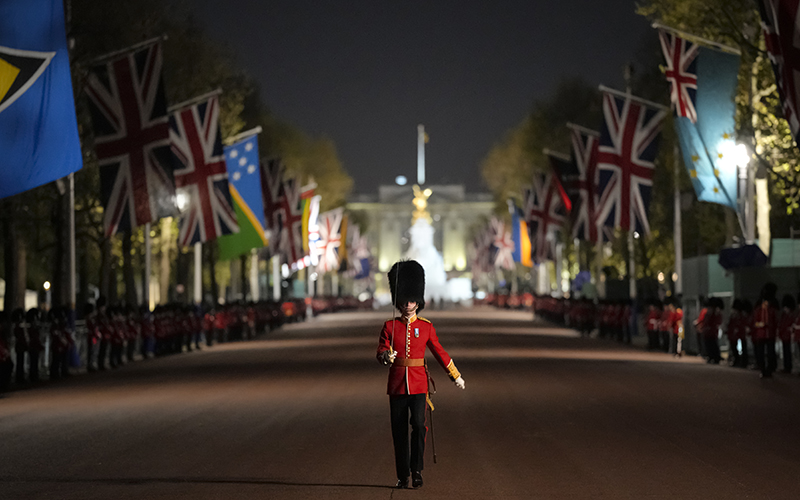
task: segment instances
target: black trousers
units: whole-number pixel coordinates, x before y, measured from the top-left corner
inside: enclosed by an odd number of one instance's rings
[[[775,341],[771,339],[765,340],[758,340],[754,342],[756,360],[758,368],[760,369],[763,375],[770,375],[775,369],[777,364],[776,362]]]
[[[792,346],[790,340],[782,340],[784,372],[791,372],[793,364],[792,361]]]
[[[397,479],[407,479],[411,471],[418,472],[423,470],[423,458],[427,428],[425,424],[426,416],[426,394],[390,396],[391,427],[394,446]],[[411,438],[409,444],[409,422],[411,426]]]

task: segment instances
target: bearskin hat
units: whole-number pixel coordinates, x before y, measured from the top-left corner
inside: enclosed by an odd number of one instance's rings
[[[425,303],[424,297],[425,291],[425,273],[423,267],[417,262],[413,260],[399,261],[394,264],[388,274],[388,277],[393,304],[398,307],[408,302],[416,302],[418,305],[418,312],[424,309]]]
[[[795,310],[796,304],[795,300],[793,296],[789,294],[785,294],[782,301],[782,307],[785,308],[789,309],[791,311]]]

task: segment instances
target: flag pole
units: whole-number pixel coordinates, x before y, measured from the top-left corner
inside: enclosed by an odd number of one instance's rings
[[[259,268],[258,270],[259,265],[258,252],[254,247],[251,251],[250,278],[250,283],[251,301],[255,302],[259,302]]]
[[[212,97],[220,95],[223,89],[219,88],[214,90],[187,100],[177,104],[173,105],[168,108],[168,112],[171,113],[187,108],[202,101],[210,99]]]
[[[194,245],[194,300],[195,304],[201,303],[203,295],[202,292],[202,243],[197,241]]]
[[[256,126],[255,128],[244,131],[223,140],[224,145],[231,145],[240,140],[261,133],[263,130],[261,126]]]
[[[674,234],[675,270],[677,278],[674,285],[676,295],[682,294],[682,262],[683,258],[682,247],[682,226],[679,182],[680,164],[680,151],[679,146],[676,142],[674,146]]]
[[[74,329],[74,324],[76,317],[76,248],[75,225],[75,192],[74,173],[69,173],[69,220],[69,283],[70,327]]]
[[[151,225],[149,222],[145,224],[145,233],[144,237],[145,245],[145,263],[144,282],[142,286],[143,294],[143,302],[150,311],[150,289],[151,271],[152,261],[151,256],[152,252]]]
[[[634,242],[634,225],[632,224],[628,227],[627,244],[629,256],[629,264],[628,268],[629,274],[629,295],[631,300],[635,301],[636,297],[635,259]],[[633,71],[633,66],[629,64],[625,66],[624,78],[626,83],[626,91],[624,95],[625,99],[629,101],[633,100],[631,83]],[[613,94],[617,92],[601,85],[599,90]],[[655,105],[656,104],[648,101],[640,100],[642,103]],[[626,192],[623,196],[629,196]],[[663,108],[663,106],[657,105],[658,106]]]
[[[118,56],[129,53],[168,39],[168,35],[164,34],[163,35],[146,40],[128,47],[105,54],[93,59],[88,63],[91,65],[97,65],[108,61],[117,57]]]
[[[670,32],[688,41],[711,47],[720,51],[736,55],[741,55],[741,51],[737,48],[716,42],[664,25],[657,22],[655,22],[650,25],[655,29],[659,29]]]

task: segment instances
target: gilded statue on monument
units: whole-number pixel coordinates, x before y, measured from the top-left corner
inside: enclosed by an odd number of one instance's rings
[[[432,195],[432,190],[429,188],[423,191],[420,186],[415,184],[413,187],[414,197],[413,203],[415,207],[415,209],[412,215],[412,226],[419,220],[424,220],[431,224],[432,220],[427,209],[428,199]]]

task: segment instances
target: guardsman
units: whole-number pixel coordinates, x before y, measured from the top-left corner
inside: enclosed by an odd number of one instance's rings
[[[661,317],[661,308],[660,304],[656,299],[649,303],[648,314],[646,320],[646,325],[648,341],[648,350],[657,350],[659,347],[659,325]]]
[[[720,327],[722,323],[722,311],[724,304],[720,298],[716,297],[708,298],[708,305],[707,312],[703,321],[703,327],[702,331],[706,347],[707,363],[717,364],[722,360],[718,342],[718,336]]]
[[[781,315],[778,326],[778,336],[782,343],[783,363],[782,373],[790,374],[792,370],[792,340],[793,326],[797,316],[795,311],[796,303],[792,295],[786,294],[783,298]]]
[[[90,303],[85,303],[83,311],[87,334],[86,344],[87,346],[87,360],[86,358],[87,371],[92,372],[96,370],[95,359],[101,337],[98,324],[97,313],[95,310],[94,305]]]
[[[10,349],[9,348],[9,342],[7,318],[5,311],[0,311],[0,393],[6,392],[9,388],[14,366]]]
[[[743,305],[741,299],[736,298],[733,302],[725,333],[728,339],[729,349],[729,354],[728,361],[731,366],[741,366],[742,359],[738,349],[738,343],[742,336],[744,329],[743,315],[742,313]],[[746,349],[746,340],[742,340],[743,345]]]
[[[54,308],[48,314],[50,325],[50,367],[50,380],[59,379],[67,368],[69,343],[68,336],[66,329],[66,319],[61,308]]]
[[[37,308],[33,308],[26,312],[28,344],[29,366],[29,378],[31,382],[39,382],[39,361],[40,355],[44,348],[41,338],[41,311]]]
[[[97,362],[97,366],[99,370],[105,370],[108,356],[111,339],[114,334],[113,326],[107,306],[107,302],[105,297],[99,297],[97,301],[97,312],[95,319],[97,325],[99,338],[99,344]]]
[[[16,373],[15,380],[17,384],[21,384],[25,383],[25,356],[28,351],[28,345],[27,328],[24,311],[20,308],[13,310],[11,316],[13,333],[15,341],[14,348],[16,359]]]
[[[775,342],[777,327],[777,302],[776,298],[777,286],[773,283],[766,283],[762,289],[759,301],[753,311],[753,330],[752,334],[757,364],[761,372],[761,378],[770,378],[775,368]]]
[[[425,307],[424,293],[425,285],[424,269],[418,262],[411,260],[396,262],[388,274],[393,303],[401,314],[401,318],[386,321],[382,329],[377,350],[377,360],[383,364],[390,366],[389,371],[387,393],[390,399],[391,424],[394,447],[397,479],[396,488],[407,488],[410,474],[413,488],[420,488],[423,484],[422,473],[425,441],[427,431],[425,411],[428,403],[429,377],[425,360],[426,347],[430,349],[435,359],[447,372],[451,380],[461,389],[465,389],[465,383],[453,361],[441,345],[432,322],[416,315]],[[411,437],[410,444],[408,429],[409,421],[411,425]]]

